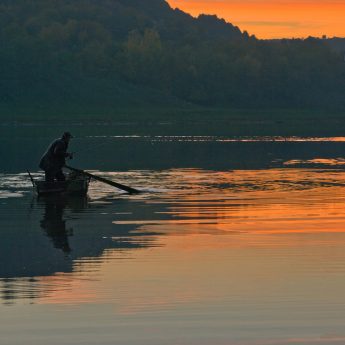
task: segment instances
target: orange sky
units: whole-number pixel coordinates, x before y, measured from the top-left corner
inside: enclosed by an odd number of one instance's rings
[[[303,0],[299,1],[295,0],[167,0],[173,9],[177,7],[195,16],[201,13],[215,14],[238,26],[242,31],[247,30],[249,34],[254,34],[259,38],[270,38],[320,36],[324,35],[331,36],[345,37],[345,22],[344,18],[345,10],[345,0]]]

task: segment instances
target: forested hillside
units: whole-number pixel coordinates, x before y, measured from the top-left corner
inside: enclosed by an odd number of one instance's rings
[[[200,105],[239,108],[257,107],[312,108],[319,107],[341,109],[345,107],[345,72],[344,51],[331,49],[326,41],[311,38],[304,40],[261,41],[216,17],[203,15],[196,19],[179,10],[172,10],[164,0],[0,0],[0,108],[6,106],[30,105],[41,106],[57,104],[91,106],[108,106],[166,102],[184,102]]]

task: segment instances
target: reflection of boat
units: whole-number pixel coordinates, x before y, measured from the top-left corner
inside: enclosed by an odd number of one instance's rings
[[[43,218],[40,223],[41,228],[45,231],[47,236],[51,239],[56,249],[61,249],[65,253],[69,253],[71,250],[68,237],[73,236],[73,227],[67,228],[66,225],[66,220],[64,216],[64,213],[66,206],[74,212],[80,212],[87,207],[87,197],[74,197],[66,198],[62,196],[47,195],[40,198],[40,204],[44,205],[44,213]]]
[[[66,181],[49,182],[43,181],[35,181],[30,175],[33,186],[35,190],[38,195],[60,194],[79,195],[86,195],[88,191],[89,181],[90,183],[90,178],[82,175],[73,173],[69,175]]]
[[[131,252],[136,249],[151,247],[155,240],[155,234],[143,232],[138,235],[136,225],[120,225],[112,223],[116,218],[115,211],[121,213],[127,211],[131,206],[136,209],[137,205],[130,203],[125,199],[120,199],[110,203],[108,199],[99,199],[95,202],[89,201],[88,197],[73,196],[65,194],[49,194],[38,197],[24,196],[27,201],[31,200],[29,217],[27,210],[28,202],[20,202],[15,198],[9,198],[7,202],[2,205],[1,214],[15,215],[15,223],[10,216],[1,218],[0,267],[0,303],[4,301],[13,301],[20,298],[35,298],[68,289],[69,284],[61,284],[58,277],[57,283],[51,283],[43,277],[54,277],[56,273],[89,272],[97,270],[101,263],[109,259],[110,252],[115,252],[121,256],[127,251]]]

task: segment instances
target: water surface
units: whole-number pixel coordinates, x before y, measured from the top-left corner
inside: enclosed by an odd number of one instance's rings
[[[0,344],[7,344],[175,344],[343,344],[345,340],[345,277],[345,208],[343,158],[344,138],[247,137],[139,135],[110,134],[82,135],[75,140],[73,148],[80,149],[74,164],[91,170],[96,174],[141,189],[143,194],[131,196],[98,182],[92,182],[88,198],[38,198],[33,195],[25,170],[26,165],[32,170],[35,178],[43,178],[33,163],[33,156],[48,138],[26,134],[26,136],[1,139],[13,144],[5,155],[21,152],[28,144],[29,152],[5,167],[0,176],[0,229],[2,237],[0,255]],[[88,152],[83,157],[82,148]]]

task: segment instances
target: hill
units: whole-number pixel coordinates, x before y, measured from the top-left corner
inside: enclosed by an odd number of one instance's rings
[[[14,112],[18,109],[68,107],[81,109],[137,105],[177,105],[194,104],[203,106],[261,108],[281,107],[288,108],[328,108],[343,109],[345,105],[343,94],[345,83],[345,66],[342,53],[332,48],[323,41],[314,39],[271,42],[259,40],[236,27],[214,16],[203,15],[194,18],[178,9],[174,10],[163,0],[0,0],[0,43],[0,110]]]
[[[338,52],[345,55],[345,38],[333,37],[334,38],[330,38],[326,39],[327,43],[329,44],[331,48]]]

